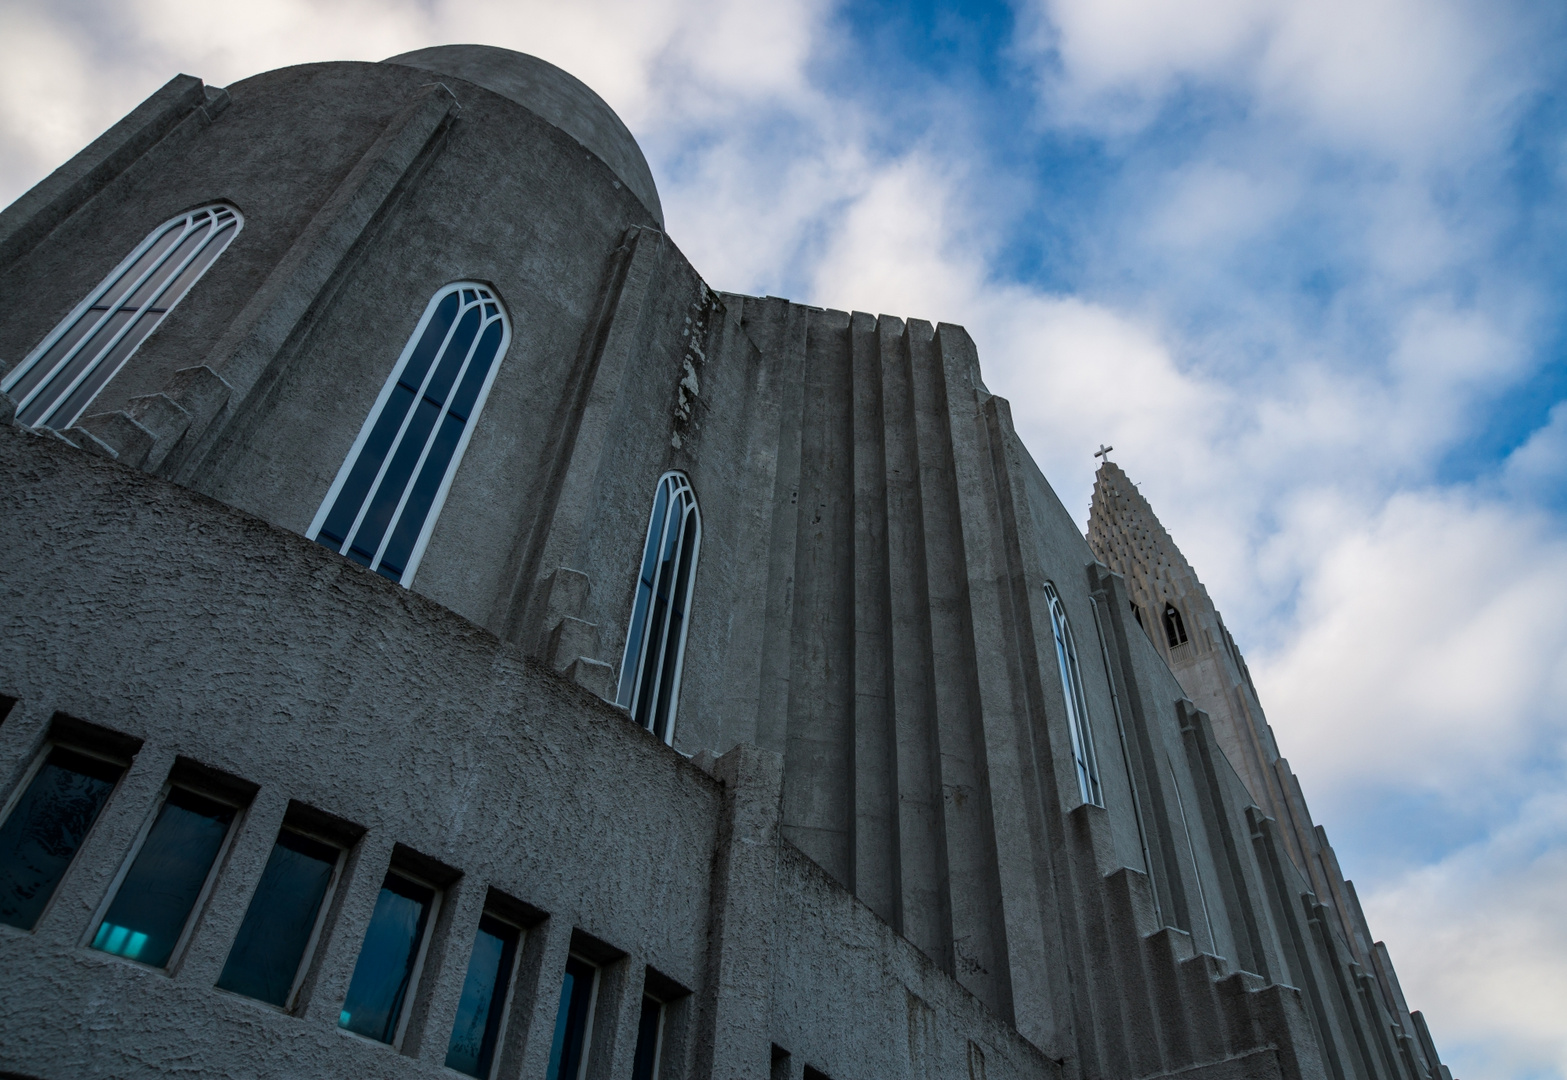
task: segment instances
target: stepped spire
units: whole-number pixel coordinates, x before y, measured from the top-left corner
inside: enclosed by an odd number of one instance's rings
[[[1360,966],[1375,977],[1392,1013],[1402,1016],[1408,1012],[1383,944],[1373,941],[1352,884],[1344,879],[1324,829],[1313,824],[1298,780],[1279,751],[1244,660],[1207,591],[1140,491],[1120,468],[1106,457],[1096,474],[1087,537],[1096,558],[1124,578],[1133,613],[1193,704],[1208,714],[1215,737],[1259,808],[1278,823],[1288,854],[1311,884],[1318,901],[1336,913],[1339,929]]]

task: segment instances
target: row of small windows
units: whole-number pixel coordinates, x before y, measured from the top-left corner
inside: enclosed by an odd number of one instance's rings
[[[167,968],[188,940],[203,899],[210,893],[243,806],[240,800],[189,781],[176,770],[85,937],[86,947],[156,968]],[[308,811],[291,811],[278,834],[216,984],[219,989],[293,1012],[327,922],[330,903],[357,835],[311,826]],[[128,765],[77,746],[48,746],[20,786],[0,826],[0,922],[27,932],[34,929]],[[403,1038],[445,890],[439,880],[394,856],[380,889],[339,1015],[337,1026],[360,1037],[397,1046]],[[476,933],[445,1058],[447,1068],[484,1079],[494,1074],[526,927],[517,905],[492,891]],[[546,1080],[580,1080],[587,1075],[599,975],[599,965],[575,951],[566,960]],[[656,1077],[664,1030],[666,1001],[645,991],[634,1055],[632,1080]]]

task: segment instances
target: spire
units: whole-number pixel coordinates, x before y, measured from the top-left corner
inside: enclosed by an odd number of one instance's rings
[[[1122,577],[1136,618],[1192,703],[1208,715],[1215,737],[1257,806],[1277,822],[1286,849],[1320,900],[1336,913],[1343,937],[1361,966],[1376,973],[1390,1010],[1397,1016],[1399,996],[1374,963],[1372,939],[1349,882],[1344,881],[1324,831],[1312,823],[1298,780],[1281,757],[1242,656],[1202,583],[1137,487],[1118,466],[1106,458],[1096,473],[1087,538],[1096,558]]]

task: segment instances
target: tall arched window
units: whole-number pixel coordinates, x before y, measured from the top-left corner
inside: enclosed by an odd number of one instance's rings
[[[411,583],[473,429],[509,343],[509,322],[490,289],[470,281],[447,285],[434,295],[399,357],[308,530],[306,536],[406,586]]]
[[[1083,802],[1103,807],[1103,800],[1085,698],[1074,641],[1062,602],[1053,584],[1047,581],[1044,585],[1058,660],[1077,776]]]
[[[1163,616],[1165,630],[1169,647],[1174,648],[1187,642],[1188,638],[1183,619],[1178,609],[1172,603],[1167,603]]]
[[[629,709],[634,720],[664,742],[672,743],[690,604],[696,572],[701,535],[700,516],[693,490],[685,475],[669,471],[659,481],[646,538],[617,694],[617,703]]]
[[[63,430],[73,425],[100,391],[238,234],[244,219],[232,205],[215,204],[185,213],[159,226],[0,382],[0,388],[17,401],[16,419],[25,425]]]

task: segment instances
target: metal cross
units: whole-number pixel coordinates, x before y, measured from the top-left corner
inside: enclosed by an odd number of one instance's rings
[[[1107,446],[1101,443],[1099,450],[1095,452],[1093,456],[1097,458],[1103,457],[1107,462],[1108,460],[1107,454],[1114,449],[1113,446]]]

